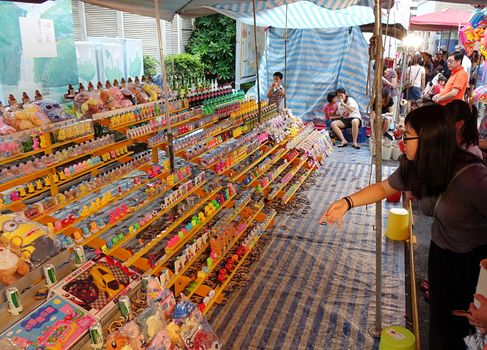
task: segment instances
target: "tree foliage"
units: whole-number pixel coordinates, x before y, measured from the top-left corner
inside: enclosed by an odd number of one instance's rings
[[[159,61],[157,59],[152,56],[148,55],[144,55],[143,58],[143,65],[144,75],[146,76],[155,77],[158,72]]]
[[[196,29],[193,33],[187,46],[186,51],[192,54],[199,55],[205,67],[205,74],[207,78],[212,78],[216,77],[219,81],[224,82],[234,81],[235,77],[235,51],[236,39],[235,41],[236,29],[235,20],[222,15],[212,15],[196,19],[195,24]]]
[[[165,57],[167,75],[169,79],[174,80],[190,82],[196,82],[196,80],[202,78],[204,74],[204,66],[199,56],[195,55],[187,54],[176,54],[174,55],[169,55]]]

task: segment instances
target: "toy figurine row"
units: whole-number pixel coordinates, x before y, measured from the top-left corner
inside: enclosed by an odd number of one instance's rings
[[[54,211],[61,208],[74,201],[92,192],[110,184],[117,179],[130,173],[151,160],[151,152],[144,152],[137,155],[133,160],[123,164],[95,177],[93,177],[75,186],[70,187],[68,190],[58,194],[54,197],[49,197],[37,202],[31,206],[24,210],[23,214],[28,218],[33,218],[45,213]],[[25,185],[3,196],[0,205],[0,209],[4,206],[12,203],[12,196],[20,201],[24,192],[27,192]],[[53,182],[61,176],[65,176],[60,173],[53,175]]]
[[[199,212],[192,217],[190,222],[187,223],[181,227],[177,234],[172,236],[167,243],[166,247],[166,251],[169,252],[177,246],[180,242],[180,241],[185,239],[192,229],[204,224],[208,217],[210,217],[223,205],[232,197],[235,195],[236,191],[232,184],[228,184],[226,189],[218,193],[215,198],[205,206],[204,210]]]
[[[296,174],[306,162],[307,158],[308,158],[306,154],[302,154],[298,159],[301,161],[296,166],[291,168],[292,169],[282,177],[279,182],[275,183],[272,189],[269,193],[267,197],[269,199],[271,199],[275,197],[289,182]]]
[[[131,108],[127,111],[124,111],[111,116],[109,119],[110,121],[109,128],[115,128],[134,123],[150,119],[161,115],[166,112],[166,108],[163,101],[155,101],[155,102]]]
[[[126,131],[127,138],[133,139],[154,133],[161,129],[166,127],[167,124],[164,116],[160,116],[153,119],[148,122],[148,123],[137,126],[132,127]]]
[[[283,157],[285,158],[282,162],[278,163],[277,162],[278,166],[272,170],[266,173],[258,182],[257,189],[260,191],[262,191],[268,187],[286,168],[290,165],[292,161],[298,157],[299,152],[295,150],[291,150],[291,152],[289,152]]]
[[[299,169],[299,170],[294,177],[294,181],[296,181],[283,190],[283,195],[280,199],[284,202],[287,202],[302,184],[314,168],[315,166],[315,162],[311,160],[303,167]]]
[[[178,189],[168,193],[164,198],[159,206],[158,210],[154,210],[145,214],[136,222],[129,226],[127,232],[118,233],[106,242],[100,249],[103,253],[104,252],[120,243],[123,239],[125,235],[129,235],[133,236],[141,231],[150,223],[159,218],[177,203],[189,192],[195,187],[201,185],[205,178],[205,173],[203,172],[194,178],[179,185]],[[167,183],[175,184],[182,181],[190,176],[192,171],[190,166],[186,166],[181,168],[175,173],[168,176]],[[142,203],[138,208],[134,208],[133,212],[136,212],[144,204]],[[148,197],[148,200],[152,200],[154,197]]]
[[[304,141],[299,144],[298,148],[302,151],[307,153],[309,157],[317,161],[321,162],[325,155],[330,155],[333,151],[333,145],[328,133],[326,132],[321,132],[314,130]]]
[[[243,184],[246,186],[249,185],[267,171],[279,160],[286,150],[283,148],[278,148],[276,152],[269,155],[260,163],[246,174],[243,180]]]

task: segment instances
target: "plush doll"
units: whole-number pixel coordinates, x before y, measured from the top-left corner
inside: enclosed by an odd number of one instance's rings
[[[144,83],[142,87],[142,88],[149,96],[149,102],[156,101],[158,97],[157,94],[157,93],[152,87],[153,84],[145,83]]]
[[[4,135],[11,134],[16,132],[16,129],[9,125],[0,117],[0,135]]]
[[[98,93],[100,94],[100,98],[104,105],[105,105],[105,109],[110,110],[118,109],[122,107],[118,100],[113,97],[109,89],[103,89]]]
[[[83,91],[79,93],[74,97],[74,103],[77,109],[78,114],[86,118],[90,118],[94,114],[98,113],[104,110],[103,104],[99,97],[98,93],[92,92]]]
[[[129,84],[128,87],[135,97],[138,104],[149,102],[149,97],[145,91],[139,86],[135,84]]]
[[[40,107],[34,104],[26,104],[23,109],[18,109],[14,111],[5,111],[4,116],[4,120],[18,131],[28,130],[36,127],[43,126],[50,124],[50,121],[40,108]]]
[[[125,98],[125,97],[120,88],[116,87],[113,87],[109,89],[111,94],[114,98],[119,103],[121,107],[128,107],[133,105],[131,101],[131,100]]]
[[[23,258],[31,263],[33,267],[37,267],[52,257],[58,254],[59,250],[59,241],[51,235],[48,228],[36,222],[25,219],[22,215],[13,213],[0,215],[0,226],[2,229],[2,239],[10,244],[11,248],[20,251]]]
[[[121,332],[117,331],[118,332],[111,333],[107,338],[105,343],[106,345],[106,349],[109,350],[133,350],[133,349],[130,345],[130,338],[121,334]]]
[[[53,100],[45,99],[47,100],[36,101],[35,104],[40,107],[44,114],[48,117],[51,122],[58,122],[73,118],[73,116],[66,113],[60,104]]]
[[[119,90],[122,92],[124,99],[130,101],[131,105],[136,105],[137,103],[137,101],[131,90],[126,87],[123,87]]]
[[[21,257],[20,252],[16,253],[8,248],[7,249],[7,244],[0,243],[0,283],[5,285],[9,285],[13,283],[17,280],[16,275],[24,276],[28,274],[30,270],[29,266],[25,260]]]

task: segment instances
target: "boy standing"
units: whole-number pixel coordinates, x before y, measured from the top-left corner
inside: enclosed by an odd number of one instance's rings
[[[280,72],[275,72],[273,75],[273,82],[270,87],[267,93],[267,97],[269,98],[269,104],[276,104],[277,107],[279,112],[283,111],[284,107],[284,101],[285,91],[282,85],[281,84],[283,78],[283,74]]]

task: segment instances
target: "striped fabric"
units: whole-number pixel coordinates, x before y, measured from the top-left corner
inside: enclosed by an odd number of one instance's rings
[[[365,164],[351,164],[352,153],[349,149],[336,153],[317,174],[317,182],[304,194],[310,202],[305,215],[302,207],[276,219],[276,226],[270,233],[273,237],[265,252],[253,269],[248,285],[233,294],[227,304],[215,310],[210,321],[216,332],[222,339],[225,349],[290,349],[294,350],[305,349],[377,349],[378,341],[373,339],[368,332],[375,324],[375,233],[373,229],[375,212],[374,208],[356,208],[346,215],[343,231],[318,225],[319,218],[330,202],[368,184],[369,165]],[[404,325],[405,301],[404,243],[383,239],[383,275],[382,301],[383,325]],[[385,173],[391,173],[393,169],[385,167]],[[349,163],[340,162],[339,158],[348,159]],[[370,157],[365,149],[361,151],[364,155]]]
[[[260,11],[277,7],[288,4],[305,3],[309,3],[332,10],[344,9],[351,6],[362,6],[374,8],[374,0],[256,0],[256,11]],[[252,1],[238,1],[240,2],[216,3],[210,7],[231,11],[243,14],[252,14],[253,10],[253,6]]]
[[[287,73],[285,73],[284,65],[285,57],[284,29],[272,28],[268,32],[267,54],[263,52],[259,69],[262,100],[266,98],[266,92],[272,81],[272,76],[275,71],[281,71],[284,75],[284,80],[282,84],[286,87],[287,107],[292,109],[296,116],[300,116],[305,120],[323,117],[322,107],[325,103],[328,92],[335,91],[337,87],[344,87],[349,95],[356,99],[362,112],[366,110],[369,99],[365,94],[368,58],[368,45],[358,27],[350,28],[300,30],[296,29],[288,30],[287,61]],[[255,88],[249,92],[255,93]]]
[[[321,6],[310,1],[301,1],[287,5],[287,28],[300,29],[325,28],[335,28],[357,26],[374,22],[374,14],[372,8],[365,6],[359,6],[355,5],[344,8],[330,9]],[[280,6],[269,9],[263,8],[256,14],[256,20],[257,26],[264,27],[270,26],[280,28],[286,28],[286,6]],[[253,24],[253,16],[252,11],[248,12],[248,4],[239,4],[241,5],[224,6],[220,7],[216,6],[212,7],[215,11],[235,19],[251,25]],[[237,9],[243,9],[242,12]]]

